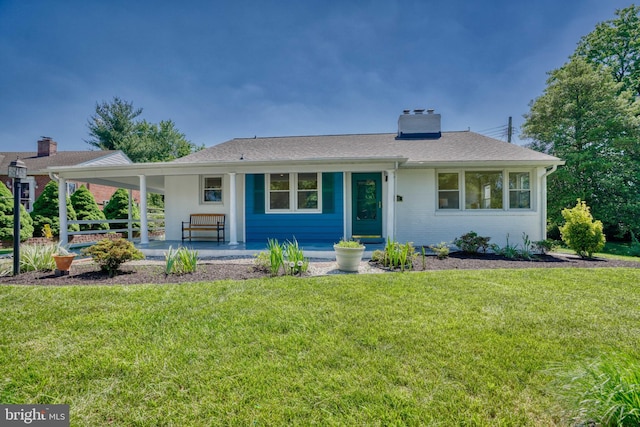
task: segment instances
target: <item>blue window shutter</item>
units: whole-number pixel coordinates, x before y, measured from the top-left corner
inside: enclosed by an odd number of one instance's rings
[[[322,212],[326,214],[327,213],[335,213],[335,193],[334,189],[335,185],[335,173],[322,173]]]
[[[254,214],[265,214],[265,178],[264,174],[254,174]]]

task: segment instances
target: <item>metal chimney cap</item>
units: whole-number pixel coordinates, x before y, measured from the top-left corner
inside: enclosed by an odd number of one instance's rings
[[[422,109],[414,109],[414,113],[417,114],[424,114],[422,113],[426,110]]]

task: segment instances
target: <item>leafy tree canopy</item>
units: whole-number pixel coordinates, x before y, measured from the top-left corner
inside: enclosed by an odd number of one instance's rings
[[[615,14],[618,18],[599,23],[593,31],[581,39],[575,54],[581,56],[591,63],[604,66],[612,75],[616,81],[622,83],[622,89],[631,91],[635,95],[640,95],[640,6],[632,5],[624,9],[616,10]]]
[[[595,68],[580,57],[575,57],[562,67],[551,72],[543,95],[531,103],[531,110],[525,117],[523,136],[533,140],[530,147],[562,158],[567,163],[548,179],[548,212],[550,221],[558,226],[562,221],[561,210],[572,206],[576,199],[584,200],[591,206],[594,216],[602,220],[609,233],[624,234],[630,229],[640,230],[640,165],[637,146],[638,130],[638,102],[629,102],[629,94],[621,89],[622,83],[615,82],[612,76],[600,67]]]
[[[186,139],[185,135],[176,128],[173,121],[169,120],[154,124],[138,118],[142,113],[142,108],[134,108],[133,103],[114,97],[113,101],[96,104],[95,114],[90,117],[87,124],[89,131],[90,139],[86,140],[89,145],[102,150],[121,150],[134,162],[154,162],[169,161],[186,155],[203,148],[197,146]]]

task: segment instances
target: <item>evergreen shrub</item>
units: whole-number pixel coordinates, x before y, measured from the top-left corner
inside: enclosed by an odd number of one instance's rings
[[[14,216],[14,197],[10,190],[4,185],[0,183],[0,240],[13,240]],[[20,241],[24,241],[32,237],[34,229],[32,219],[25,209],[21,204],[20,209]]]
[[[103,239],[89,247],[82,249],[82,254],[91,256],[94,262],[100,266],[101,270],[107,273],[111,277],[115,276],[121,264],[133,260],[139,260],[144,259],[144,255],[140,250],[136,249],[132,242],[121,238],[116,240],[108,239]]]
[[[128,219],[129,213],[129,195],[127,190],[123,189],[118,189],[112,196],[104,208],[103,212],[107,220]],[[136,204],[132,202],[132,219],[140,219],[140,215],[139,210]],[[127,228],[127,223],[111,223],[111,229],[120,229]]]
[[[54,181],[50,181],[45,187],[42,193],[34,203],[31,217],[33,220],[34,232],[34,236],[39,237],[44,237],[43,227],[48,224],[54,236],[59,236],[60,232],[60,227],[58,201],[59,197],[58,188],[58,184]],[[68,196],[66,201],[67,211],[67,220],[77,220],[75,211]],[[79,231],[79,227],[76,223],[68,226],[68,230],[73,231]]]
[[[92,193],[83,185],[78,188],[70,197],[71,203],[75,211],[78,220],[104,220],[106,219],[104,214],[96,202]],[[109,225],[105,223],[99,224],[80,224],[79,226],[81,231],[90,230],[105,230],[109,229]]]
[[[603,225],[601,221],[593,219],[590,210],[585,201],[578,199],[576,206],[570,209],[563,209],[561,213],[565,221],[564,225],[560,227],[561,235],[563,242],[571,249],[583,258],[591,258],[594,253],[603,249],[606,241],[603,231]]]

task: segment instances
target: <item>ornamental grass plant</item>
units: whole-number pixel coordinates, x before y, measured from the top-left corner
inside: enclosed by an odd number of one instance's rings
[[[619,355],[609,354],[604,354],[594,361],[584,364],[573,370],[568,370],[564,368],[557,370],[558,380],[555,384],[554,390],[560,390],[559,394],[567,406],[567,412],[574,423],[578,425],[587,425],[591,423],[597,423],[604,426],[627,426],[631,427],[640,425],[640,363],[637,358],[633,358],[626,354]]]

